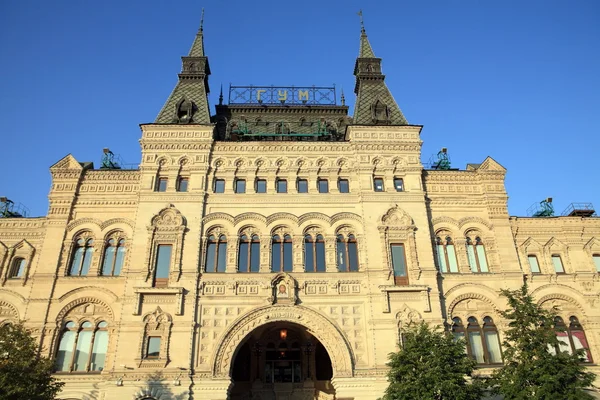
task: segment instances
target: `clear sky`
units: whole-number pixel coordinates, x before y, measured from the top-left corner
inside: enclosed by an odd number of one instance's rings
[[[481,162],[489,155],[508,169],[506,182],[510,215],[524,215],[528,206],[551,195],[559,213],[571,202],[592,202],[600,210],[600,0],[513,0],[493,1],[471,0],[405,0],[199,1],[49,0],[0,1],[0,129],[2,164],[0,195],[25,204],[34,216],[45,215],[50,184],[49,167],[70,152],[79,161],[101,162],[102,147],[109,147],[128,163],[140,163],[139,124],[153,121],[175,85],[181,65],[180,57],[186,55],[199,25],[201,7],[205,8],[205,46],[211,68],[211,112],[218,98],[219,85],[332,85],[344,89],[352,113],[354,98],[353,65],[358,52],[360,29],[357,11],[362,8],[369,39],[377,56],[383,58],[382,68],[388,85],[409,123],[423,125],[423,162],[442,147],[447,147],[454,167]]]

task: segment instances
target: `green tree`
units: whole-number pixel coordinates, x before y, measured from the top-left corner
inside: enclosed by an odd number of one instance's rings
[[[556,310],[546,310],[536,303],[528,291],[526,282],[520,289],[512,291],[503,290],[501,294],[507,298],[509,306],[507,310],[499,313],[510,323],[504,335],[503,348],[504,366],[494,372],[489,382],[493,393],[503,395],[505,400],[574,400],[593,399],[582,389],[590,386],[594,380],[595,375],[586,371],[585,367],[581,363],[586,351],[581,349],[573,354],[549,350],[558,348],[559,340],[556,335],[554,325]]]
[[[403,333],[403,346],[398,352],[390,354],[390,360],[387,365],[391,368],[388,374],[389,385],[382,400],[480,400],[483,394],[483,382],[475,377],[470,384],[467,379],[471,377],[476,365],[475,361],[466,355],[464,340],[456,340],[438,328],[432,328],[424,322],[408,327]]]
[[[55,398],[56,394],[60,391],[63,384],[52,377],[53,361],[38,355],[35,341],[24,327],[20,324],[6,324],[0,327],[0,400],[50,400]]]

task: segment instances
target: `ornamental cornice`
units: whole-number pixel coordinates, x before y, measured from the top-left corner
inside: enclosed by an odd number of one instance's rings
[[[210,151],[210,144],[192,143],[182,143],[162,142],[157,143],[141,143],[142,150],[146,151],[151,150],[158,151],[156,150],[164,151],[175,150],[179,151],[184,150],[193,150],[197,151],[202,150]]]
[[[133,181],[138,180],[141,176],[140,170],[87,170],[84,175],[82,182],[91,181]]]
[[[105,205],[112,206],[137,206],[138,202],[137,199],[128,201],[108,200],[99,199],[97,200],[78,200],[76,204],[78,206],[107,206]]]
[[[217,142],[213,148],[213,154],[224,155],[229,152],[233,156],[237,156],[242,152],[247,155],[250,153],[276,153],[279,155],[283,153],[311,153],[315,154],[332,152],[337,154],[347,152],[351,152],[355,149],[349,142],[309,142],[305,143],[299,142]]]

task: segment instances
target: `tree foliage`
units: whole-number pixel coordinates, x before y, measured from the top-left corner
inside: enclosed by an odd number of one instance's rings
[[[526,283],[520,289],[512,291],[503,290],[501,294],[507,298],[509,306],[507,310],[499,313],[510,323],[504,335],[503,348],[504,366],[494,372],[489,382],[495,394],[502,394],[505,400],[552,400],[557,399],[568,400],[593,399],[590,395],[581,390],[590,386],[594,380],[594,374],[587,372],[581,362],[586,351],[581,349],[573,354],[548,350],[558,348],[559,340],[556,335],[554,325],[557,310],[546,310],[536,303],[528,291]]]
[[[472,383],[468,383],[477,363],[466,355],[464,340],[456,340],[451,336],[436,328],[432,329],[424,321],[418,325],[412,326],[403,331],[403,346],[398,352],[390,354],[390,360],[387,365],[391,368],[388,374],[389,385],[382,400],[480,400],[483,393],[483,386],[481,381],[475,378]]]
[[[52,377],[53,364],[51,360],[38,355],[35,341],[24,327],[19,324],[6,324],[0,327],[0,400],[50,400],[55,398],[56,394],[60,391],[63,384]]]

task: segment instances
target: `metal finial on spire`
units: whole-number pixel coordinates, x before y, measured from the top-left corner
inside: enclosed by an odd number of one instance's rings
[[[356,14],[358,14],[360,18],[361,28],[361,32],[364,33],[365,33],[364,23],[362,9]]]
[[[221,82],[220,88],[219,103],[219,105],[222,105],[223,103],[223,86]]]
[[[342,87],[341,92],[341,105],[344,106],[345,106],[345,97],[344,92]]]
[[[204,15],[204,8],[202,8],[201,16],[200,27],[200,31],[203,31]]]

